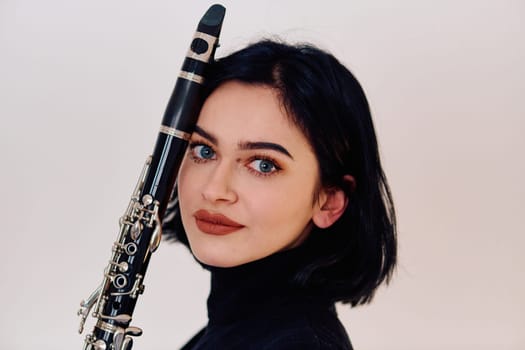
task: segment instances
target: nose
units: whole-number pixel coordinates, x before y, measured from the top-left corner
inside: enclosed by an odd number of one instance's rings
[[[224,162],[217,162],[217,166],[211,172],[207,182],[203,187],[202,194],[203,198],[214,203],[235,203],[238,198],[237,194],[233,187],[234,185],[234,179],[232,175],[232,168],[228,163],[223,161]]]

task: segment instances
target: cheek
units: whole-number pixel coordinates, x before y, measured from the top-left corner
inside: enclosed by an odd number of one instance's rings
[[[191,164],[191,160],[189,160],[185,157],[181,165],[177,178],[177,194],[182,212],[183,214],[186,207],[191,201],[191,199],[195,196],[196,190],[191,186],[195,186],[195,181],[191,181],[192,177]]]
[[[308,184],[300,184],[295,181],[278,183],[258,187],[252,186],[248,188],[250,195],[244,197],[254,220],[258,223],[259,227],[264,227],[271,230],[291,230],[292,235],[296,231],[301,231],[306,225],[312,217],[312,204],[313,186]]]

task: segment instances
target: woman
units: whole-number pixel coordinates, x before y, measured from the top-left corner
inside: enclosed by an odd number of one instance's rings
[[[309,45],[293,46],[273,41],[262,41],[214,62],[207,75],[206,99],[179,174],[175,200],[171,204],[164,222],[166,231],[189,247],[197,260],[211,272],[211,290],[208,302],[209,323],[182,349],[352,349],[349,339],[335,312],[334,303],[340,301],[356,306],[370,302],[378,285],[390,279],[396,260],[396,242],[394,209],[388,185],[380,164],[377,143],[366,97],[354,76],[331,55]]]

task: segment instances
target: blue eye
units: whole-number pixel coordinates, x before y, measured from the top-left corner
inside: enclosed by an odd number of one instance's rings
[[[209,147],[204,145],[199,147],[199,151],[198,151],[200,156],[205,159],[210,159],[213,157],[214,153],[212,149]]]
[[[274,162],[270,160],[266,159],[255,159],[250,163],[250,167],[254,170],[261,174],[268,175],[280,170]]]
[[[191,150],[192,158],[196,159],[207,160],[212,159],[215,157],[215,153],[213,149],[211,147],[204,144],[193,144],[195,145],[190,145]]]

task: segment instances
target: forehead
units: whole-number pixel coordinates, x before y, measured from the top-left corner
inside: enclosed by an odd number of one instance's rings
[[[220,138],[228,139],[236,142],[240,139],[250,141],[266,141],[283,142],[309,146],[308,141],[289,115],[283,105],[276,89],[263,85],[253,85],[237,81],[229,81],[219,86],[207,99],[199,115],[198,125]]]

